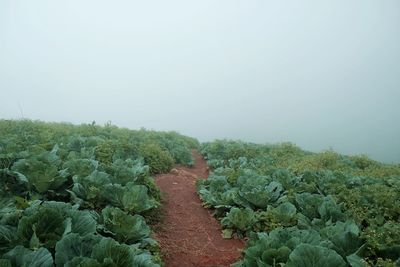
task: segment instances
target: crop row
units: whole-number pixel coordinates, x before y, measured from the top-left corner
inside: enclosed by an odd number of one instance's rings
[[[153,267],[160,266],[161,261],[157,242],[151,238],[151,230],[148,223],[155,219],[160,203],[160,194],[151,175],[157,173],[169,171],[173,164],[192,164],[191,149],[197,146],[197,140],[171,132],[159,132],[143,130],[135,131],[118,128],[112,125],[98,126],[94,123],[77,126],[66,124],[0,120],[0,266],[134,266]]]
[[[331,151],[316,153],[307,152],[289,143],[273,145],[260,145],[233,141],[219,140],[202,145],[202,153],[213,170],[209,178],[198,182],[198,192],[207,207],[214,209],[216,217],[221,220],[224,236],[228,238],[235,236],[249,238],[241,261],[234,266],[354,266],[400,266],[400,166],[380,163],[372,160],[365,156],[344,156]]]

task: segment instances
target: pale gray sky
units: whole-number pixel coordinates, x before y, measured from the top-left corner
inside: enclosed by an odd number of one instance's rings
[[[268,142],[291,141],[308,150],[319,151],[330,147],[345,154],[365,153],[376,159],[400,163],[400,0],[273,1],[231,0],[172,1],[26,0],[1,0],[0,5],[0,118],[21,118],[20,106],[25,117],[50,121],[66,121],[76,123],[95,121],[100,124],[110,121],[114,124],[135,129],[143,127],[159,130],[175,130],[198,138],[202,141],[218,138],[231,138],[263,143]]]

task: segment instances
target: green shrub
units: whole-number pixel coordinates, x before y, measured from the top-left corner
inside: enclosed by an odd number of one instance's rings
[[[143,156],[145,164],[149,166],[150,167],[150,171],[152,174],[169,172],[172,167],[174,163],[174,160],[168,151],[163,150],[157,145],[153,143],[147,143],[142,146],[140,155],[141,154]]]

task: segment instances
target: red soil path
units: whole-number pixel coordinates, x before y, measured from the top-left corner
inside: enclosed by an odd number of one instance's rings
[[[163,207],[164,211],[164,215],[161,223],[157,226],[157,230],[155,236],[159,243],[162,251],[165,267],[187,267],[194,266],[198,267],[209,266],[228,266],[238,260],[240,256],[240,251],[244,246],[243,241],[235,239],[222,239],[220,223],[211,215],[210,211],[204,208],[196,192],[195,184],[197,179],[208,178],[208,170],[207,165],[203,158],[194,150],[193,154],[195,161],[195,165],[191,168],[178,166],[169,173],[160,175],[156,177],[156,183],[162,191],[164,199]]]

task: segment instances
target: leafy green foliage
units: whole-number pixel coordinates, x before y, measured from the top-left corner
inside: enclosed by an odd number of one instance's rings
[[[206,143],[201,146],[201,152],[214,170],[207,180],[198,182],[198,193],[206,206],[215,209],[215,216],[221,220],[225,237],[246,234],[249,238],[243,259],[234,266],[376,266],[394,266],[396,261],[400,262],[400,216],[400,165],[392,165],[376,162],[365,156],[344,156],[330,150],[318,154],[304,151],[292,144],[263,145],[225,140],[218,140],[211,143]]]
[[[117,208],[107,207],[102,210],[102,218],[104,226],[106,231],[114,236],[117,241],[130,244],[140,241],[141,239],[149,237],[150,233],[150,228],[146,224],[145,220],[142,216],[138,215],[133,216]]]
[[[144,158],[145,163],[150,166],[150,171],[153,173],[158,173],[167,172],[172,168],[174,161],[174,160],[170,154],[166,151],[162,149],[158,146],[154,144],[150,143],[145,145],[141,148],[141,152]]]
[[[49,249],[53,249],[57,241],[61,239],[63,235],[72,232],[80,234],[96,233],[96,227],[97,223],[93,215],[87,211],[80,211],[73,208],[70,204],[59,202],[49,202],[41,203],[38,200],[23,212],[23,216],[19,221],[17,231],[20,240],[27,248],[36,249],[43,245]]]
[[[98,126],[94,123],[77,126],[66,124],[35,122],[26,120],[18,121],[0,120],[0,266],[108,266],[142,266],[157,267],[161,263],[156,241],[150,238],[150,229],[146,221],[159,205],[160,193],[149,173],[167,172],[174,163],[192,165],[191,149],[199,146],[197,141],[174,132],[136,131],[118,128],[109,124],[103,127]]]
[[[333,250],[320,246],[316,246],[308,244],[301,244],[295,248],[289,256],[289,260],[286,266],[291,267],[345,267],[346,263],[340,255],[339,255]]]
[[[26,177],[31,187],[35,189],[39,193],[44,193],[49,190],[56,190],[66,182],[66,174],[63,170],[59,170],[58,167],[60,165],[61,161],[57,154],[57,147],[50,152],[45,151],[39,154],[35,154],[30,157],[26,159],[21,159],[14,163],[12,167],[12,170]]]
[[[9,260],[9,264],[12,266],[21,266],[26,267],[30,266],[37,267],[53,267],[53,259],[51,253],[45,248],[40,248],[37,250],[33,251],[22,246],[17,246],[11,250],[7,253],[3,255],[3,258]]]
[[[236,228],[242,231],[245,231],[250,229],[254,223],[255,221],[255,216],[254,211],[248,208],[244,209],[232,208],[227,214],[225,218],[221,221],[222,225],[228,228]]]
[[[93,249],[93,246],[101,241],[101,237],[93,234],[89,234],[81,236],[81,235],[74,233],[69,233],[62,238],[56,245],[55,262],[57,266],[63,266],[75,258],[84,257],[90,257]]]

